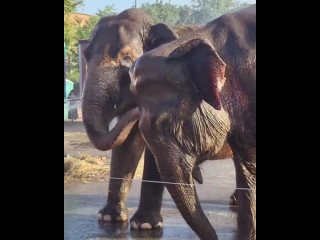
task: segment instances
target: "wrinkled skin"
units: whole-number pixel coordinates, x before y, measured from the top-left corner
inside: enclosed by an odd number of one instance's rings
[[[245,189],[237,192],[239,208],[238,213],[238,240],[256,239],[255,209],[256,199],[255,195],[256,189],[256,9],[255,5],[241,11],[225,15],[209,23],[196,33],[197,37],[180,39],[170,42],[144,54],[130,69],[131,89],[136,96],[140,112],[139,119],[139,127],[145,141],[154,157],[159,175],[159,180],[167,182],[184,183],[180,185],[165,184],[168,190],[185,220],[201,239],[208,240],[218,239],[215,231],[201,208],[193,182],[193,172],[203,160],[209,159],[221,149],[225,140],[229,143],[234,154],[236,173],[237,187]]]
[[[132,179],[134,175],[140,158],[145,148],[145,143],[138,129],[138,119],[139,113],[136,103],[136,99],[130,90],[130,80],[128,71],[133,62],[146,51],[178,38],[178,36],[173,30],[162,24],[153,25],[148,15],[139,9],[129,9],[117,15],[101,19],[97,25],[89,45],[85,52],[87,64],[87,74],[85,84],[83,103],[83,120],[88,136],[95,147],[101,150],[107,150],[112,149],[111,170],[111,177],[129,179],[129,181],[116,179],[110,179],[107,204],[99,212],[98,217],[100,221],[126,221],[128,217],[126,202]],[[162,227],[162,218],[160,211],[164,186],[160,184],[142,183],[141,196],[138,212],[132,218],[137,227],[141,228]],[[160,178],[155,166],[153,155],[146,148],[143,179],[152,180]],[[220,153],[214,157],[216,158],[226,155],[230,157],[232,153],[226,144],[226,151]],[[118,117],[118,122],[110,132],[108,125],[114,117]],[[195,169],[194,175],[198,182],[202,182],[202,177],[199,169]]]

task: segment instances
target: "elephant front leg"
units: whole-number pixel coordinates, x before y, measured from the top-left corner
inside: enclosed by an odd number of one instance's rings
[[[202,209],[199,201],[193,181],[192,171],[195,163],[195,158],[185,155],[181,149],[175,145],[167,142],[165,143],[161,141],[153,140],[155,137],[151,140],[145,138],[155,156],[158,167],[159,165],[159,170],[162,181],[166,182],[166,187],[182,216],[189,225],[202,240],[219,240],[216,233]]]
[[[140,158],[141,158],[145,145],[137,126],[137,124],[132,130],[126,141],[120,146],[112,150],[111,167],[110,176],[114,178],[120,178],[118,179],[110,179],[109,184],[108,194],[108,198],[106,206],[101,209],[98,214],[98,220],[103,222],[118,221],[128,221],[128,213],[126,205],[129,190],[130,190],[132,181],[131,181],[134,176]]]
[[[143,229],[162,228],[163,224],[163,219],[160,212],[161,208],[164,185],[159,183],[146,182],[142,182],[141,195],[139,207],[137,211],[132,218],[130,222],[133,229]],[[161,181],[160,177],[155,161],[154,157],[148,148],[146,149],[145,154],[144,171],[143,176],[143,180],[156,181]]]

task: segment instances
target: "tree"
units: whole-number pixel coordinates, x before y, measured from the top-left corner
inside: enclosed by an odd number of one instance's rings
[[[72,19],[70,16],[71,13],[75,12],[78,7],[82,5],[83,5],[83,0],[64,0],[64,41],[66,45],[67,50],[66,63],[67,61],[68,79],[71,72],[71,70],[72,66],[76,63],[77,59],[78,52],[77,47],[77,25]]]
[[[186,5],[184,5],[179,7],[179,19],[177,23],[177,25],[184,25],[193,24],[194,22],[193,9],[190,7]]]
[[[78,7],[83,5],[83,0],[64,0],[64,15],[66,15],[75,11]]]
[[[86,25],[82,27],[79,25],[77,28],[77,37],[79,40],[82,39],[90,39],[92,32],[98,22],[100,18],[101,17],[95,16],[94,16],[90,18]]]
[[[78,45],[80,39],[90,39],[92,32],[100,18],[104,16],[115,14],[114,6],[106,6],[105,8],[97,10],[97,16],[92,16],[84,26],[81,23],[81,19],[74,18],[71,17],[71,13],[75,13],[78,7],[82,5],[83,0],[65,0],[64,30],[64,40],[67,47],[67,58],[66,60],[68,68],[67,69],[67,78],[73,81],[78,81],[79,77],[78,66],[79,60]]]
[[[113,5],[111,6],[106,6],[105,8],[101,9],[98,10],[96,14],[98,16],[95,16],[91,17],[85,26],[81,27],[79,23],[79,25],[77,28],[77,38],[80,39],[90,39],[93,30],[100,19],[102,17],[108,16],[116,14],[115,10]]]
[[[114,5],[110,5],[112,6],[106,6],[105,8],[101,9],[100,8],[96,14],[97,15],[100,17],[108,16],[113,15],[117,14],[116,13],[114,7]]]
[[[253,5],[245,2],[244,3],[240,3],[236,6],[233,8],[229,10],[232,11],[237,11],[242,9],[245,8],[250,7],[248,6]]]
[[[145,10],[153,19],[155,23],[161,22],[166,24],[170,26],[178,25],[199,24],[204,24],[228,12],[232,9],[236,7],[245,6],[241,4],[238,4],[236,0],[192,0],[192,7],[186,5],[182,6],[179,6],[168,3],[163,3],[162,0],[158,0],[153,4],[146,3],[141,5],[141,8]]]
[[[152,4],[147,3],[141,5],[141,8],[145,10],[150,16],[154,21],[156,23],[164,23],[170,26],[174,25],[178,22],[179,18],[179,8],[177,5],[173,5],[169,3],[167,3],[163,4],[162,1]]]
[[[64,0],[64,39],[68,46],[72,40],[75,36],[75,32],[76,32],[74,29],[75,24],[72,21],[70,17],[70,14],[74,12],[79,6],[83,5],[83,0]]]
[[[234,0],[192,0],[194,12],[194,18],[196,23],[200,23],[203,24],[216,18],[223,14],[228,12],[232,8],[237,6],[237,2]]]

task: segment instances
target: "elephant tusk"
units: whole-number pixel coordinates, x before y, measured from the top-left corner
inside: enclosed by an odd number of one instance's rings
[[[110,121],[109,126],[109,131],[110,131],[116,126],[119,121],[119,118],[117,117],[115,117]]]

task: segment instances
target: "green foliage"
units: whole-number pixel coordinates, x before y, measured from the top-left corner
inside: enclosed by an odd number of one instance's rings
[[[190,7],[186,5],[179,7],[179,19],[177,23],[175,24],[180,25],[184,25],[193,24],[195,23],[194,18],[193,9]]]
[[[71,20],[70,15],[72,13],[80,6],[83,5],[83,0],[64,0],[64,41],[67,47],[67,58],[66,60],[68,68],[68,73],[70,73],[71,69],[72,66],[75,65],[78,58],[77,42],[77,23]]]
[[[76,82],[78,82],[80,77],[79,72],[79,70],[77,69],[75,69],[71,71],[67,74],[67,79],[68,79],[75,83]]]
[[[77,38],[78,40],[83,39],[90,39],[92,32],[98,22],[100,18],[101,17],[96,16],[92,16],[94,17],[91,17],[86,25],[82,27],[78,26],[76,30],[77,30]]]
[[[192,0],[194,12],[193,11],[194,17],[195,24],[196,23],[206,23],[218,17],[223,14],[228,12],[231,9],[237,6],[237,2],[234,0]]]
[[[75,11],[77,8],[78,7],[83,5],[83,0],[64,0],[64,15],[66,15]]]
[[[228,12],[232,9],[248,6],[249,4],[245,3],[240,5],[236,0],[192,0],[192,7],[186,5],[182,6],[179,6],[168,3],[163,3],[163,1],[156,1],[156,3],[150,4],[151,3],[142,4],[141,7],[143,9],[152,17],[155,23],[164,23],[170,26],[178,25],[199,24],[204,24]]]
[[[80,39],[90,39],[91,37],[92,32],[100,19],[102,17],[108,16],[116,14],[115,10],[113,5],[111,6],[106,6],[105,8],[101,9],[99,9],[96,16],[91,17],[90,19],[86,25],[82,27],[79,25],[77,28],[77,38]]]
[[[116,13],[113,5],[109,6],[104,7],[106,8],[101,9],[100,8],[96,14],[100,17],[108,16],[113,15],[117,14]]]
[[[74,22],[70,21],[68,14],[66,17],[65,15],[64,28],[64,41],[66,45],[66,50],[67,55],[66,57],[67,69],[69,73],[70,71],[72,66],[77,60],[78,51],[77,46],[77,30],[76,26]]]
[[[249,6],[253,4],[246,3],[242,3],[240,4],[239,4],[235,7],[230,10],[231,11],[237,11],[242,9],[245,8],[249,7]]]
[[[179,9],[177,5],[173,5],[169,3],[164,4],[160,2],[161,3],[148,4],[150,3],[143,4],[142,3],[141,8],[145,10],[151,17],[153,19],[155,23],[164,23],[170,26],[172,26],[176,24],[179,19]]]
[[[198,24],[204,24],[225,13],[243,8],[248,6],[251,4],[244,3],[240,4],[235,0],[192,0],[192,6],[180,6],[172,4],[157,0],[154,4],[147,3],[141,5],[141,8],[145,10],[153,19],[155,23],[164,23],[170,26]],[[64,0],[64,40],[67,46],[67,54],[68,78],[74,81],[78,81],[79,77],[78,68],[78,43],[80,39],[90,39],[93,30],[101,17],[116,14],[114,6],[107,6],[104,8],[97,11],[96,15],[90,18],[86,25],[80,27],[80,22],[71,20],[70,13],[74,13],[79,6],[83,5],[83,0]]]
[[[82,26],[80,24],[81,20],[73,19],[70,16],[70,14],[75,12],[77,8],[83,4],[83,0],[64,0],[64,5],[65,3],[64,10],[64,41],[67,47],[67,58],[66,60],[68,68],[67,75],[68,73],[68,79],[75,81],[78,81],[79,77],[78,68],[79,57],[78,48],[79,40],[84,39],[90,39],[92,32],[100,18],[104,16],[115,14],[114,6],[107,6],[97,12],[97,16],[92,16],[89,20],[86,25]]]

